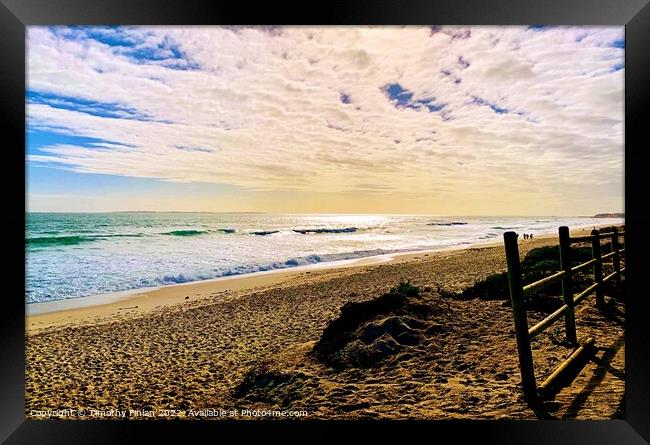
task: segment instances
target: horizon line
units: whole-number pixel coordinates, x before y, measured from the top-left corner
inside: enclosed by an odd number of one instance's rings
[[[303,215],[392,215],[415,216],[454,217],[584,217],[591,218],[597,215],[616,215],[614,217],[624,217],[626,212],[600,212],[589,215],[561,214],[474,214],[470,215],[464,214],[443,214],[421,213],[398,213],[366,212],[355,213],[345,212],[284,212],[262,211],[171,211],[149,210],[98,211],[27,211],[26,209],[25,214],[34,214],[38,213],[51,214],[111,214],[134,213],[180,213],[184,214],[197,213],[224,214],[280,214]]]

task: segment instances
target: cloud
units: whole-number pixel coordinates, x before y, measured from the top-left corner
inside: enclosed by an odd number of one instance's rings
[[[39,153],[28,158],[29,165],[47,165],[79,172],[162,179],[166,181],[227,184],[250,190],[283,191],[293,190],[335,193],[369,190],[395,194],[433,191],[452,200],[464,194],[485,199],[496,191],[564,202],[590,198],[595,176],[614,177],[610,193],[622,201],[624,28],[524,27],[297,27],[275,28],[245,27],[54,27],[28,28],[28,126],[31,131],[47,130],[106,141],[95,145],[59,144],[41,148]]]

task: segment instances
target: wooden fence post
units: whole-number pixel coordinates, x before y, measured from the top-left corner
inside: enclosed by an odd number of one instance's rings
[[[597,306],[601,308],[604,307],[604,293],[603,284],[602,263],[600,245],[600,235],[598,230],[594,229],[591,233],[592,237],[592,256],[596,261],[593,268],[594,278],[595,283],[599,283],[596,289],[596,298]]]
[[[573,345],[577,345],[577,341],[574,310],[574,303],[572,285],[571,267],[570,258],[570,243],[569,228],[566,226],[560,226],[559,231],[560,268],[565,272],[565,276],[561,279],[563,300],[568,307],[565,313],[565,326],[566,340]]]
[[[620,286],[621,277],[620,266],[620,249],[618,239],[618,230],[615,226],[613,229],[612,239],[611,244],[612,242],[612,249],[615,253],[613,259],[613,266],[616,273],[616,283]]]
[[[527,315],[524,305],[522,279],[517,238],[517,233],[510,231],[504,233],[504,240],[508,270],[509,287],[516,337],[524,397],[528,403],[533,403],[537,401],[537,391],[534,372],[532,353],[528,331]]]

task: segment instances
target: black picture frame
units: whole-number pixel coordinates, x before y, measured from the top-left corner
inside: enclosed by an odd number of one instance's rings
[[[643,159],[646,148],[650,82],[650,7],[647,0],[510,0],[434,2],[424,0],[363,2],[359,1],[289,4],[263,3],[144,0],[127,1],[75,0],[0,0],[0,123],[4,160],[1,174],[4,208],[0,213],[5,281],[10,285],[3,294],[0,329],[0,398],[3,408],[0,418],[0,439],[9,443],[112,443],[146,439],[155,434],[171,439],[173,435],[234,431],[240,435],[250,431],[269,433],[281,429],[285,435],[297,431],[322,438],[332,434],[332,425],[384,435],[390,431],[408,440],[421,432],[437,442],[442,435],[453,438],[453,443],[465,443],[471,438],[484,443],[537,443],[641,444],[650,442],[650,332],[645,326],[645,318],[642,268],[648,240],[643,236],[649,220],[643,193],[648,187]],[[626,300],[626,420],[596,421],[439,421],[417,422],[299,422],[149,421],[78,421],[26,420],[24,406],[25,334],[24,301],[19,295],[24,292],[25,154],[17,148],[25,145],[25,30],[29,25],[105,24],[176,25],[241,24],[387,24],[521,25],[525,24],[626,26],[625,63],[625,147],[626,235],[630,260],[626,272],[628,294]]]

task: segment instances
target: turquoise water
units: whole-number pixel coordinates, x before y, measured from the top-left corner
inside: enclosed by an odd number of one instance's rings
[[[619,224],[623,219],[531,217],[449,217],[394,215],[279,215],[255,213],[99,213],[93,214],[27,213],[26,241],[27,271],[26,303],[65,299],[145,287],[165,285],[322,262],[356,258],[386,253],[439,248],[498,240],[506,230],[536,234],[556,232],[559,225],[575,228],[606,223]]]

